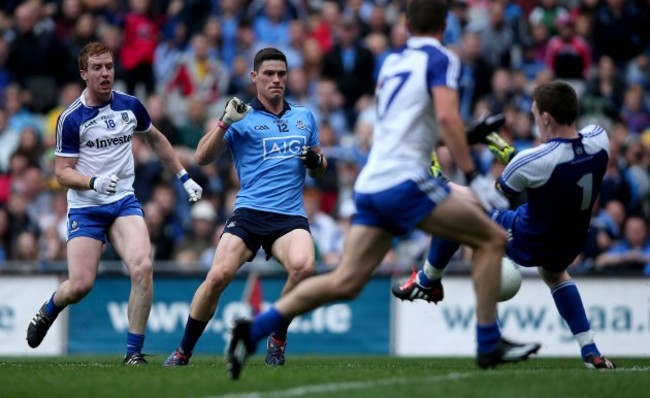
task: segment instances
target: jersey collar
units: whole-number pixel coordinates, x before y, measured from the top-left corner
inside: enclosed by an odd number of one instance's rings
[[[268,113],[273,114],[272,112],[268,111],[257,97],[250,102],[251,107],[256,110],[259,111],[264,111]],[[277,116],[280,117],[286,112],[290,110],[291,110],[291,108],[289,104],[286,100],[283,99],[283,108],[282,112]]]
[[[407,46],[411,48],[419,48],[427,45],[437,47],[441,47],[442,45],[439,40],[433,37],[417,36],[412,36],[407,41]]]
[[[97,106],[92,106],[87,104],[85,94],[86,96],[87,89],[84,89],[81,94],[80,99],[81,103],[85,106],[89,108],[94,108],[99,109],[104,107],[110,104],[113,98],[114,94],[114,92],[111,93],[111,97],[108,101]]]

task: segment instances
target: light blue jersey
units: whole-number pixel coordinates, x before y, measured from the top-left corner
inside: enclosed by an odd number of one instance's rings
[[[250,103],[252,109],[246,117],[229,128],[224,137],[231,151],[240,183],[240,188],[233,208],[245,208],[287,215],[306,216],[303,205],[303,193],[306,169],[299,157],[302,146],[316,147],[320,146],[319,131],[313,115],[307,108],[288,104],[285,100],[283,112],[277,116],[266,110],[257,98]]]

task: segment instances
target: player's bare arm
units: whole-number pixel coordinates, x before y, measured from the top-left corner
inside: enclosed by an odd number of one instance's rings
[[[200,140],[196,151],[195,158],[198,164],[203,165],[207,164],[214,160],[218,152],[222,147],[224,135],[231,125],[243,119],[250,111],[251,107],[243,101],[236,97],[233,97],[227,102],[223,113],[216,126],[207,132]]]
[[[219,122],[216,126],[211,129],[205,134],[203,136],[199,142],[195,154],[195,159],[199,165],[206,165],[213,161],[218,153],[223,149],[224,140],[224,136],[229,126]]]
[[[74,168],[77,162],[77,157],[67,157],[55,156],[55,174],[57,182],[64,187],[77,190],[88,190],[92,189],[90,183],[92,176],[88,176],[81,173]]]
[[[432,94],[436,111],[436,116],[440,129],[440,134],[443,141],[449,149],[455,162],[463,173],[467,174],[473,172],[475,169],[474,163],[470,156],[468,148],[467,139],[464,133],[464,124],[458,111],[459,107],[458,92],[449,87],[443,86],[437,86],[432,89]]]
[[[167,168],[175,174],[182,170],[183,168],[172,146],[167,139],[155,126],[152,126],[149,132],[143,135],[145,141]]]

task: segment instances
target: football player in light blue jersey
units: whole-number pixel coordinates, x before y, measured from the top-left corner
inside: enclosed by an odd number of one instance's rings
[[[182,340],[176,350],[162,363],[166,366],[180,366],[187,365],[197,342],[215,312],[220,295],[244,263],[253,259],[260,248],[265,250],[267,258],[275,257],[289,273],[282,294],[289,292],[302,280],[313,273],[315,258],[314,246],[303,204],[303,193],[306,169],[311,177],[318,178],[324,174],[328,162],[320,152],[319,131],[313,115],[307,108],[287,103],[284,97],[287,80],[287,60],[282,52],[274,48],[264,48],[255,55],[251,76],[257,90],[257,96],[249,105],[236,98],[229,100],[219,123],[200,140],[195,157],[200,164],[206,164],[214,160],[217,153],[226,144],[232,154],[240,182],[240,187],[234,207],[234,214],[227,221],[210,270],[194,296]],[[279,326],[267,340],[266,364],[270,366],[284,365],[288,323]]]
[[[609,158],[609,139],[604,129],[593,124],[577,131],[575,124],[578,114],[578,99],[576,93],[568,84],[558,81],[535,87],[532,110],[543,144],[512,156],[512,148],[494,133],[489,135],[486,142],[498,159],[507,165],[498,181],[498,188],[510,197],[523,192],[527,193],[527,203],[514,210],[496,210],[491,213],[491,218],[508,230],[510,237],[506,253],[515,262],[524,267],[536,267],[550,289],[558,311],[567,323],[580,347],[583,360],[587,368],[610,369],[615,365],[601,354],[596,345],[578,289],[566,270],[585,245],[593,206],[596,201]],[[393,287],[393,295],[404,300],[422,299],[431,302],[441,301],[444,296],[441,280],[445,267],[459,246],[456,242],[434,237],[423,269],[413,274],[406,282]],[[454,190],[468,190],[450,183]]]
[[[68,189],[68,224],[67,253],[69,276],[34,317],[27,330],[27,342],[33,348],[38,347],[57,316],[67,305],[77,303],[87,295],[93,287],[104,242],[107,236],[122,258],[129,272],[132,286],[128,304],[129,323],[126,354],[122,363],[128,365],[146,364],[142,350],[147,322],[153,298],[151,248],[148,231],[144,222],[142,208],[133,193],[134,163],[131,145],[132,134],[139,133],[167,167],[182,181],[191,202],[197,201],[202,196],[202,188],[192,180],[183,168],[172,147],[163,134],[153,125],[145,108],[137,98],[112,90],[114,79],[114,57],[110,50],[99,42],[92,42],[83,47],[78,58],[81,77],[86,83],[86,88],[78,99],[61,114],[57,123],[55,156],[55,170],[57,181]]]
[[[538,344],[523,344],[510,342],[502,337],[496,319],[496,306],[500,280],[500,265],[507,241],[506,233],[487,217],[478,202],[490,210],[507,206],[508,202],[496,189],[494,182],[477,173],[469,152],[459,111],[457,89],[460,67],[459,59],[441,44],[447,10],[447,0],[410,0],[407,7],[407,22],[412,35],[404,49],[387,56],[380,70],[376,94],[378,120],[374,127],[373,144],[369,157],[355,184],[356,211],[346,238],[341,263],[332,272],[307,279],[277,301],[271,309],[260,314],[252,321],[240,320],[235,323],[227,356],[230,378],[237,379],[247,357],[255,351],[257,343],[278,327],[285,325],[295,317],[328,302],[357,297],[390,248],[393,237],[417,228],[468,244],[474,249],[474,279],[476,291],[477,339],[477,364],[482,367],[492,367],[501,363],[523,360],[540,348]],[[469,185],[476,196],[472,201],[450,190],[445,182],[429,175],[430,157],[439,133],[449,147],[454,158],[468,177]]]

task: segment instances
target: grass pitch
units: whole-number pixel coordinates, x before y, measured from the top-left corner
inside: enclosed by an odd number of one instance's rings
[[[0,358],[0,398],[110,397],[239,398],[284,397],[446,397],[461,398],[465,397],[532,398],[603,397],[646,398],[650,389],[650,358],[613,358],[619,368],[613,371],[596,371],[586,369],[578,358],[532,358],[524,363],[505,365],[495,370],[481,371],[475,366],[473,359],[449,358],[337,357],[288,356],[286,366],[273,369],[264,365],[263,357],[257,356],[250,358],[238,381],[232,381],[227,377],[224,359],[220,357],[193,357],[190,366],[179,368],[163,368],[160,364],[165,357],[161,355],[148,357],[150,365],[136,368],[122,366],[120,357],[72,357],[27,359],[17,358]]]

